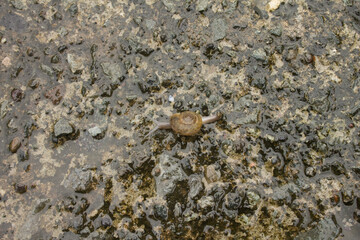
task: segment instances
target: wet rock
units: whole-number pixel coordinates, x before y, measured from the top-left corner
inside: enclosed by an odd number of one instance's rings
[[[22,90],[20,89],[13,89],[11,93],[11,95],[12,99],[16,102],[20,102],[24,97],[24,94]]]
[[[154,210],[154,215],[157,219],[162,220],[166,220],[168,216],[168,209],[166,205],[162,204],[155,204],[154,207],[153,212]]]
[[[354,220],[356,220],[359,224],[360,222],[360,210],[358,209],[357,208],[353,214]]]
[[[10,143],[9,145],[9,149],[12,153],[16,153],[19,148],[21,145],[21,141],[19,137],[15,137]]]
[[[348,206],[353,204],[355,198],[354,193],[352,190],[343,190],[342,192],[342,196],[343,202],[345,205],[349,205]]]
[[[315,56],[312,54],[308,52],[305,52],[301,58],[301,62],[305,64],[307,64],[314,63],[315,61]]]
[[[75,206],[73,208],[73,213],[77,215],[78,214],[80,214],[84,212],[89,206],[90,205],[87,199],[86,198],[82,198],[77,200]]]
[[[95,180],[92,171],[88,169],[80,168],[76,168],[71,172],[65,180],[63,185],[67,188],[72,188],[76,192],[83,193],[90,192],[95,186]]]
[[[270,34],[274,35],[275,36],[280,37],[282,34],[282,27],[280,26],[278,26],[269,30]]]
[[[22,10],[26,8],[26,1],[20,0],[11,0],[9,1],[14,8],[20,10]]]
[[[216,170],[216,166],[214,165],[210,165],[206,167],[205,176],[208,182],[215,182],[219,180],[221,176],[221,175],[220,171]]]
[[[31,78],[33,79],[29,80],[28,85],[30,88],[35,89],[40,85],[40,79],[38,78]]]
[[[233,192],[231,193],[226,194],[225,199],[225,204],[226,208],[231,210],[235,210],[239,208],[241,204],[241,198],[238,192]]]
[[[145,78],[145,82],[144,80],[140,80],[138,81],[138,85],[142,93],[145,93],[156,92],[160,90],[161,86],[158,76],[155,74],[150,74]]]
[[[81,73],[84,68],[84,59],[79,56],[74,54],[70,54],[70,52],[67,56],[67,60],[70,66],[71,71],[75,74],[77,74]]]
[[[257,206],[261,199],[258,193],[257,193],[253,191],[250,191],[246,192],[246,204],[245,202],[244,207],[251,209],[253,209],[253,210],[257,208]]]
[[[77,231],[81,230],[83,226],[84,222],[83,218],[81,217],[83,216],[77,216],[71,219],[70,227],[74,228]]]
[[[174,216],[176,217],[180,217],[182,213],[181,204],[178,202],[177,202],[174,207]]]
[[[216,205],[215,204],[214,197],[212,196],[203,196],[202,198],[198,200],[198,204],[201,209],[212,208]]]
[[[27,185],[16,183],[14,187],[15,191],[18,193],[22,194],[26,192],[27,190]]]
[[[168,194],[174,192],[177,182],[183,180],[186,176],[184,172],[181,167],[181,165],[177,159],[173,158],[168,155],[164,153],[158,157],[158,162],[152,172],[153,177],[154,176],[156,184],[156,192],[159,197],[164,197]]]
[[[55,105],[59,104],[65,94],[65,87],[62,85],[58,85],[46,91],[44,95],[47,98],[51,100],[54,105]]]
[[[36,199],[35,205],[33,211],[34,214],[38,213],[45,208],[45,207],[50,201],[50,199],[38,199],[37,201]]]
[[[325,218],[317,223],[315,227],[313,229],[306,231],[308,232],[300,233],[296,238],[295,236],[294,240],[301,240],[305,239],[310,240],[335,240],[338,235],[339,235],[340,231],[340,229],[334,222],[331,218]]]
[[[71,17],[75,17],[78,13],[78,7],[76,3],[72,3],[74,4],[71,4],[68,10],[71,16]]]
[[[309,177],[312,177],[316,175],[316,168],[311,166],[309,168],[308,166],[305,170],[305,175]]]
[[[146,19],[145,21],[145,25],[148,30],[152,30],[156,25],[156,22],[154,20],[150,19]]]
[[[106,216],[102,217],[101,222],[102,227],[106,228],[111,226],[112,225],[112,221],[109,215],[104,215]]]
[[[24,128],[24,134],[25,138],[27,138],[31,136],[33,131],[37,128],[37,124],[34,122],[35,121],[31,119],[25,123]]]
[[[52,76],[54,73],[54,72],[51,67],[48,66],[44,64],[40,64],[42,65],[40,66],[42,71],[48,75],[48,76]]]
[[[288,183],[290,184],[282,185],[284,186],[274,188],[273,193],[271,197],[273,200],[278,202],[280,201],[284,201],[289,202],[291,199],[291,194],[297,194],[301,191],[300,190],[294,183]]]
[[[203,185],[202,183],[201,176],[196,174],[194,174],[189,176],[188,184],[190,188],[188,195],[190,199],[192,199],[196,197],[203,189]]]
[[[326,91],[317,92],[319,91],[313,91],[308,94],[305,96],[310,105],[311,109],[319,113],[323,113],[328,111],[330,107],[329,95],[329,92],[325,90]]]
[[[142,55],[146,57],[150,55],[154,50],[154,49],[147,47],[143,46],[139,48],[138,48],[136,52],[141,54]]]
[[[57,121],[54,127],[54,133],[55,137],[59,137],[68,135],[73,133],[74,131],[73,127],[72,127],[66,119],[61,118],[61,119]]]
[[[271,11],[270,12],[275,10],[279,8],[280,4],[284,1],[282,0],[270,0],[268,4],[266,6],[267,11]]]
[[[202,12],[206,10],[208,8],[209,0],[198,0],[196,4],[196,10],[200,12]]]
[[[125,73],[123,69],[123,65],[118,63],[112,63],[106,62],[101,64],[102,69],[105,75],[109,76],[112,81],[112,87],[114,87],[121,83],[119,82],[122,81],[125,79]]]
[[[267,60],[267,55],[264,49],[263,48],[259,48],[259,49],[253,51],[252,56],[253,57],[257,60],[262,61],[263,61],[263,62]]]
[[[6,101],[1,102],[0,107],[1,105],[0,110],[0,117],[3,118],[5,117],[9,110],[8,107],[8,101],[4,100]]]
[[[185,222],[189,222],[197,220],[200,216],[199,214],[187,209],[188,210],[184,211],[183,215],[184,219]]]
[[[176,1],[172,0],[162,0],[162,2],[165,6],[168,11],[172,13],[174,13],[176,9]]]
[[[135,233],[130,232],[128,229],[120,229],[122,230],[118,230],[118,235],[120,239],[129,240],[140,240],[141,238]]]
[[[54,63],[55,64],[60,62],[60,57],[56,54],[54,55],[53,55],[51,59],[51,63]]]
[[[88,130],[88,131],[93,138],[98,139],[98,140],[103,138],[105,135],[106,129],[104,129],[102,130],[99,126],[95,126],[89,129]]]
[[[205,49],[203,53],[206,57],[210,58],[217,52],[219,52],[218,48],[213,44],[211,42],[209,45],[208,43],[205,47]]]
[[[213,41],[215,41],[223,39],[226,35],[227,26],[226,21],[222,18],[217,18],[219,19],[215,19],[212,23],[211,26],[213,37]]]

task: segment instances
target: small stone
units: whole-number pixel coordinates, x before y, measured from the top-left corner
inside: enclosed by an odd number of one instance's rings
[[[22,194],[26,192],[27,190],[27,186],[23,184],[20,184],[16,183],[14,187],[16,192]]]
[[[62,20],[63,17],[61,13],[60,12],[56,12],[54,15],[54,19],[57,20]]]
[[[0,118],[4,118],[8,112],[9,110],[8,106],[9,102],[5,100],[6,101],[4,101],[1,103],[0,104],[1,108],[0,106]]]
[[[67,60],[70,66],[71,70],[74,74],[78,74],[81,73],[84,68],[85,68],[83,62],[85,61],[82,58],[74,54],[68,54],[67,56]]]
[[[54,55],[53,55],[51,59],[51,63],[54,63],[55,64],[60,62],[60,57],[56,54]]]
[[[34,212],[34,214],[38,213],[45,208],[46,204],[50,202],[50,199],[38,199],[35,204],[33,212]]]
[[[122,81],[125,79],[125,71],[122,69],[124,68],[122,64],[116,63],[112,63],[106,62],[101,64],[102,69],[105,75],[109,76],[109,77],[111,80],[111,87],[113,88],[117,87],[120,83]]]
[[[153,168],[152,175],[154,176],[156,185],[156,192],[159,197],[163,197],[170,193],[172,193],[175,189],[177,181],[178,182],[184,180],[184,179],[186,175],[184,171],[182,170],[181,165],[177,159],[170,156],[166,154],[161,154],[163,155],[160,155],[158,160],[159,160],[158,164]],[[160,174],[157,173],[158,170],[154,170],[156,169],[160,169]]]
[[[5,57],[2,62],[2,63],[5,67],[9,67],[13,64],[11,64],[11,59],[9,57]]]
[[[155,204],[154,207],[154,216],[158,219],[162,220],[166,220],[168,216],[168,211],[167,206],[166,206],[162,204]]]
[[[62,53],[67,49],[69,48],[65,45],[60,45],[62,46],[59,46],[58,50],[61,54]]]
[[[88,130],[88,131],[93,138],[100,139],[102,138],[104,134],[100,127],[96,126],[94,127],[93,127],[89,129]]]
[[[51,76],[55,73],[54,72],[51,67],[48,66],[44,64],[41,64],[41,70],[48,75]]]
[[[280,37],[282,34],[282,29],[279,25],[279,27],[272,28],[269,32],[271,32],[269,33],[275,36]]]
[[[68,121],[64,119],[61,119],[57,121],[54,127],[54,133],[55,137],[59,137],[61,136],[68,135],[74,132],[74,130],[72,126],[70,125]]]
[[[101,219],[101,225],[106,228],[112,225],[112,221],[110,217],[110,216],[107,215],[105,216]]]
[[[145,22],[146,28],[147,26],[148,30],[152,30],[156,25],[156,22],[154,20],[150,19],[146,19]]]
[[[212,196],[203,196],[202,198],[198,200],[198,203],[199,207],[203,209],[210,208],[214,207],[215,205],[214,197]]]
[[[72,171],[64,182],[64,185],[67,189],[69,187],[74,188],[75,192],[84,193],[88,192],[92,190],[94,186],[94,179],[91,170],[85,169],[81,169],[77,168]]]
[[[216,170],[215,165],[209,165],[206,169],[205,175],[206,179],[210,182],[215,182],[219,180],[221,176],[221,175],[220,171]]]
[[[267,56],[265,50],[263,48],[259,48],[261,49],[258,49],[254,51],[253,50],[252,57],[253,57],[257,60],[261,61],[265,61],[267,58]]]
[[[36,78],[32,78],[34,79],[29,80],[28,85],[30,88],[35,89],[39,86],[39,84],[40,80]]]
[[[270,12],[275,10],[279,8],[280,4],[284,1],[282,0],[271,0],[266,6],[266,10]]]
[[[221,40],[222,39],[226,36],[226,32],[227,28],[226,21],[224,19],[220,18],[219,19],[215,19],[211,25],[212,30],[213,34],[213,41]]]
[[[296,240],[300,240],[304,239],[315,240],[336,239],[340,232],[340,227],[330,218],[324,218],[315,225],[315,227],[305,232],[301,233],[293,239]]]
[[[68,10],[71,16],[72,17],[76,16],[78,12],[78,8],[77,4],[73,3],[74,4],[71,4]]]
[[[191,199],[195,197],[202,191],[203,187],[201,179],[202,178],[198,175],[194,174],[189,176],[188,184],[190,188],[188,195]]]
[[[20,89],[13,89],[11,93],[11,95],[12,99],[16,102],[20,102],[24,97],[24,94],[22,90]]]
[[[314,62],[315,60],[315,56],[312,54],[308,52],[305,52],[303,56],[302,57],[301,61],[305,64],[309,64]]]
[[[208,6],[209,2],[208,0],[198,0],[196,4],[196,9],[197,11],[202,12],[206,10]]]
[[[257,205],[260,201],[260,196],[256,193],[252,191],[248,191],[246,194],[246,195],[248,202],[248,207],[252,208],[250,209],[255,209]]]
[[[316,168],[315,168],[311,166],[310,166],[306,168],[305,171],[305,175],[309,177],[312,177],[316,175]]]
[[[26,1],[20,0],[10,0],[11,5],[16,9],[18,10],[22,10],[26,8]]]
[[[21,145],[21,141],[19,137],[15,137],[10,143],[9,145],[9,149],[12,153],[16,153],[19,148]]]
[[[155,74],[150,74],[144,79],[146,80],[140,80],[138,81],[138,85],[142,93],[158,92],[161,88],[161,85],[158,76]]]
[[[225,197],[225,204],[226,208],[230,209],[231,210],[235,210],[239,208],[241,204],[241,198],[239,194],[235,192],[236,193],[228,193]]]

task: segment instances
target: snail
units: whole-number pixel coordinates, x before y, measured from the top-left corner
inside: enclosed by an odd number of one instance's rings
[[[150,131],[145,137],[149,136],[152,133],[159,129],[172,129],[175,133],[186,136],[192,136],[197,134],[200,130],[203,124],[211,123],[216,121],[221,118],[221,114],[203,117],[199,114],[191,111],[186,111],[181,113],[176,113],[171,116],[169,122],[160,122],[154,121],[156,125],[155,128]]]

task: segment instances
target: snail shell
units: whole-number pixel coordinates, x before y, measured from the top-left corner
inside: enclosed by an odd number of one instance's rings
[[[170,125],[173,130],[177,133],[181,135],[187,136],[191,136],[197,134],[200,130],[202,126],[202,118],[200,114],[193,112],[189,111],[185,111],[185,112],[173,114],[170,119]]]

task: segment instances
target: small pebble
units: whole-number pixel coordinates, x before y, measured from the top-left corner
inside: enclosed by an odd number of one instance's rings
[[[20,102],[22,99],[23,97],[24,99],[24,94],[22,90],[18,89],[13,89],[11,93],[11,95],[12,99],[16,102]]]
[[[12,153],[16,153],[19,148],[21,145],[21,141],[19,137],[15,137],[10,143],[9,145],[9,149]]]
[[[107,227],[111,226],[112,225],[112,221],[110,217],[108,216],[104,216],[101,221],[102,226],[106,228]]]
[[[18,184],[17,182],[14,187],[16,192],[22,194],[26,192],[27,190],[27,186],[23,184]]]

